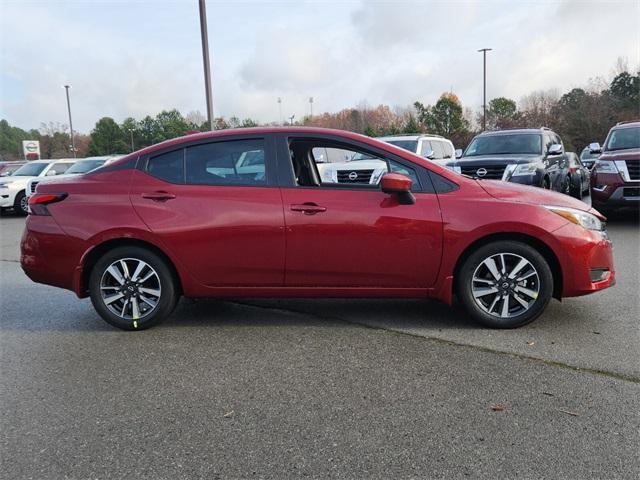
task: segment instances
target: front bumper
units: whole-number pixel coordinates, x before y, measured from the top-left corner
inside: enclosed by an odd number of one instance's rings
[[[640,181],[630,181],[626,182],[617,174],[602,174],[592,175],[591,182],[591,189],[592,205],[596,208],[615,208],[632,207],[636,208],[640,207]]]
[[[613,259],[613,249],[612,244],[605,233],[587,230],[577,225],[570,223],[555,231],[554,235],[561,244],[562,250],[560,259],[563,276],[562,297],[568,297],[581,296],[605,289],[615,284],[615,269]]]
[[[17,190],[10,189],[4,188],[0,188],[0,208],[8,208],[13,207],[15,202],[15,198],[18,192]]]

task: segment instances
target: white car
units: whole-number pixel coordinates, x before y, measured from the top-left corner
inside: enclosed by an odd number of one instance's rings
[[[387,163],[362,153],[355,154],[338,149],[322,147],[313,149],[313,153],[322,182],[348,184],[352,183],[367,184],[377,184],[382,174],[387,172]],[[451,141],[441,136],[424,134],[412,134],[382,137],[378,137],[378,139],[409,151],[442,165],[454,159],[455,151]]]
[[[75,163],[75,159],[60,159],[58,160],[40,160],[30,161],[15,171],[11,175],[0,180],[0,209],[13,208],[15,212],[26,215],[28,212],[28,207],[26,193],[27,182],[34,177],[40,178],[63,174]]]
[[[455,158],[455,150],[451,141],[439,135],[423,134],[409,134],[405,135],[398,135],[394,136],[378,137],[378,139],[404,149],[442,165]]]
[[[109,156],[103,156],[89,157],[77,160],[71,167],[62,174],[54,177],[47,176],[43,177],[40,176],[31,178],[27,181],[25,191],[27,199],[36,192],[36,188],[38,184],[72,176],[87,173],[123,157],[123,155],[111,155]]]

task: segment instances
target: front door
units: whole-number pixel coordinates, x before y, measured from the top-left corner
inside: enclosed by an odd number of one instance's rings
[[[160,153],[144,160],[142,171],[135,171],[130,194],[135,210],[150,229],[170,252],[183,264],[198,281],[207,286],[282,286],[284,279],[284,251],[285,247],[284,224],[280,191],[271,181],[271,156],[263,138],[238,140],[216,141]]]
[[[290,152],[296,186],[282,189],[287,239],[285,284],[290,287],[352,287],[423,288],[433,286],[438,273],[442,250],[442,222],[436,194],[424,192],[415,170],[409,166],[359,148],[352,144],[335,145],[322,140],[305,138],[305,140],[288,139],[288,148],[279,150]],[[382,192],[379,187],[380,177],[389,170],[406,174],[414,180],[415,205],[400,205],[398,199]],[[314,151],[323,153],[323,163],[317,166],[314,161]],[[326,158],[337,160],[326,164]]]

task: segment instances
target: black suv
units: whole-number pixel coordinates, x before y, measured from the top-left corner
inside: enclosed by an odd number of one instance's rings
[[[570,180],[569,163],[561,138],[547,127],[537,129],[518,129],[484,132],[474,137],[463,154],[458,149],[456,161],[448,163],[447,167],[457,172],[474,178],[483,179],[501,180],[536,186],[569,194],[570,190]]]

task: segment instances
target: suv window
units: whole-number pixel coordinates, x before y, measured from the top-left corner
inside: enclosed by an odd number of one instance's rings
[[[415,170],[402,164],[347,145],[343,146],[321,140],[293,140],[290,144],[290,152],[295,180],[299,186],[345,186],[376,187],[384,173],[393,172],[405,174],[413,180],[416,190],[421,187]]]
[[[184,183],[184,149],[173,151],[154,156],[149,159],[147,167],[147,172],[152,175],[162,180],[172,183]]]
[[[640,126],[636,127],[628,127],[613,129],[610,134],[605,147],[606,151],[640,148]]]
[[[186,183],[201,185],[259,185],[266,184],[265,152],[263,139],[252,139],[250,140],[243,140],[223,141],[193,146],[186,148]]]
[[[442,142],[441,142],[437,140],[431,140],[430,143],[431,143],[431,147],[434,152],[434,160],[442,160],[444,157],[444,151]]]
[[[398,147],[404,149],[413,153],[417,153],[418,140],[387,140],[385,142]]]
[[[53,171],[57,175],[59,175],[65,173],[73,164],[73,162],[60,162],[58,163],[54,163],[50,170],[46,173],[48,174]]]
[[[453,147],[449,142],[443,141],[441,142],[444,152],[444,158],[447,159],[453,159],[455,156],[455,152]]]
[[[465,151],[464,156],[496,155],[497,154],[540,154],[542,150],[541,140],[543,135],[528,133],[514,133],[512,134],[505,134],[483,135],[474,138]],[[550,137],[545,135],[545,141],[548,143]],[[548,148],[547,143],[545,146],[545,153]]]

